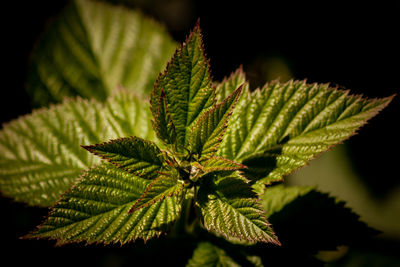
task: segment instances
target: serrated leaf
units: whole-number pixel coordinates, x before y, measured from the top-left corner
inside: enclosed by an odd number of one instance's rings
[[[147,107],[147,103],[140,98],[127,91],[120,91],[104,103],[100,103],[94,100],[68,100],[63,103],[39,110],[4,125],[0,133],[0,188],[3,195],[31,205],[50,206],[66,191],[79,176],[83,170],[100,162],[98,158],[81,148],[80,145],[86,145],[124,136],[134,135],[151,140],[155,139],[150,123],[150,114]]]
[[[226,252],[222,249],[208,242],[200,242],[194,251],[192,258],[187,263],[186,267],[219,267],[226,266],[239,267],[240,265],[235,262],[232,258],[228,256]]]
[[[167,144],[175,144],[176,142],[177,137],[176,133],[175,126],[173,123],[171,116],[168,111],[165,93],[162,89],[161,92],[160,98],[158,104],[157,111],[154,117],[154,119],[153,128],[154,128],[158,138]]]
[[[28,83],[28,89],[33,98],[33,103],[37,106],[41,106],[62,101],[65,96],[80,96],[104,101],[117,86],[123,86],[140,94],[150,92],[156,79],[158,72],[162,70],[176,47],[175,43],[162,26],[144,16],[138,11],[97,1],[83,0],[74,0],[63,10],[59,16],[51,25],[41,39],[33,55]]]
[[[367,121],[388,105],[392,97],[371,100],[362,98],[358,96],[349,96],[348,92],[331,88],[327,85],[313,84],[307,84],[301,81],[291,81],[287,83],[271,82],[262,89],[251,93],[245,91],[236,107],[217,155],[240,162],[249,167],[249,171],[257,174],[256,179],[259,183],[266,184],[282,180],[283,176],[304,165],[318,154],[325,151],[353,135]],[[259,165],[254,165],[255,170],[252,170],[251,163],[259,161]],[[256,158],[261,155],[261,159]],[[263,167],[265,171],[260,171]]]
[[[262,201],[262,205],[265,212],[266,216],[270,217],[269,216],[282,210],[285,206],[294,201],[299,197],[303,196],[314,190],[314,188],[310,186],[293,186],[287,187],[283,185],[277,185],[275,186],[269,187],[261,197]]]
[[[150,100],[153,117],[157,117],[161,92],[165,92],[168,111],[171,117],[176,132],[178,149],[183,149],[187,142],[188,128],[199,116],[203,110],[211,106],[215,100],[215,95],[210,75],[209,64],[204,54],[202,39],[199,24],[197,24],[186,40],[175,53],[164,72],[160,74],[155,84],[153,92]]]
[[[129,137],[125,138],[116,139],[106,142],[94,145],[86,146],[82,146],[90,152],[106,160],[120,168],[135,175],[148,179],[153,179],[158,176],[158,172],[163,167],[163,159],[161,150],[157,146],[156,144],[151,141],[145,140],[139,137]]]
[[[360,242],[369,238],[378,233],[377,231],[369,227],[363,222],[359,220],[359,216],[346,207],[344,202],[336,199],[324,193],[317,191],[311,187],[302,186],[290,187],[285,187],[282,185],[267,187],[262,197],[262,205],[283,245],[288,248],[313,254],[320,250],[334,250],[341,245],[348,245]]]
[[[56,239],[58,245],[74,242],[99,243],[119,243],[123,244],[138,239],[146,240],[159,235],[173,222],[177,219],[180,211],[180,205],[176,197],[170,197],[136,211],[128,213],[132,206],[139,198],[150,181],[133,175],[117,168],[110,164],[104,164],[97,167],[90,169],[84,174],[79,182],[56,203],[45,222],[34,232],[25,238],[41,238]]]
[[[218,83],[216,86],[216,98],[219,102],[226,98],[230,95],[238,88],[242,85],[243,86],[243,90],[248,90],[249,85],[246,79],[246,76],[243,70],[242,66],[239,67],[239,68],[228,77],[225,77],[222,82]]]
[[[204,161],[204,162],[202,166],[203,170],[205,173],[217,171],[232,171],[237,170],[244,169],[247,167],[244,165],[231,160],[220,157],[214,156],[215,157],[211,157]]]
[[[199,155],[200,159],[206,157],[213,156],[218,149],[218,147],[226,130],[229,119],[240,96],[242,90],[241,86],[220,103],[215,105],[204,113],[194,125],[191,129],[191,132],[189,142],[189,149],[191,153]]]
[[[198,202],[197,204],[200,208],[204,226],[209,230],[214,231],[227,237],[233,237],[244,241],[280,244],[265,217],[258,201],[256,195],[237,173],[232,173],[222,177],[207,177],[212,179],[205,180],[199,190],[198,195]]]
[[[166,198],[174,196],[181,200],[183,193],[183,184],[178,181],[177,177],[172,176],[167,174],[161,174],[148,185],[145,190],[141,196],[133,205],[130,211],[131,212],[147,207],[153,204],[161,201]]]

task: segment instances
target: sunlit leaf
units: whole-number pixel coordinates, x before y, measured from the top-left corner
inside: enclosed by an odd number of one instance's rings
[[[279,244],[279,243],[265,216],[256,196],[249,185],[244,182],[242,178],[238,177],[236,173],[232,173],[228,175],[216,178],[205,180],[198,193],[198,204],[201,211],[203,223],[206,228],[214,231],[227,237],[233,237],[243,241],[272,243]]]
[[[102,104],[94,100],[68,100],[63,103],[35,111],[31,114],[22,117],[4,125],[0,133],[0,187],[2,194],[32,205],[50,206],[67,190],[79,176],[83,170],[100,162],[98,158],[83,149],[80,145],[87,145],[125,136],[134,135],[154,141],[154,134],[151,128],[147,102],[129,92],[121,91]]]
[[[273,82],[265,85],[263,89],[252,92],[244,91],[231,119],[223,141],[219,148],[218,155],[240,162],[249,167],[247,174],[254,180],[261,184],[269,184],[275,181],[281,181],[283,176],[304,165],[315,156],[350,137],[371,118],[388,105],[392,97],[371,100],[362,98],[358,96],[350,96],[347,91],[338,90],[322,84],[309,84],[299,81],[292,81],[285,83]]]
[[[155,143],[138,137],[127,137],[125,138],[115,139],[102,143],[88,146],[84,146],[85,149],[98,156],[106,160],[120,168],[131,173],[139,176],[143,178],[152,179],[158,176],[157,172],[162,168],[163,162],[163,158],[161,154],[162,153]]]
[[[215,100],[215,94],[210,75],[209,64],[204,54],[202,37],[198,23],[186,40],[177,50],[164,72],[160,74],[156,82],[151,98],[151,109],[154,118],[157,118],[158,114],[169,114],[171,121],[175,128],[178,148],[182,149],[186,145],[189,126],[197,119],[202,111],[212,105]],[[169,111],[159,111],[160,98],[165,92],[166,104],[163,108]],[[162,132],[168,132],[168,128],[163,130],[156,127],[157,133]],[[163,126],[167,127],[168,123]]]
[[[167,229],[169,225],[177,219],[180,211],[180,205],[176,197],[172,196],[130,213],[129,212],[133,205],[140,197],[149,183],[149,181],[119,169],[110,164],[104,164],[89,170],[83,175],[79,183],[74,186],[72,190],[66,193],[58,203],[52,208],[49,216],[43,224],[39,226],[37,230],[25,238],[41,238],[56,239],[59,245],[72,242],[101,243],[125,243],[139,239],[147,240],[160,234]]]

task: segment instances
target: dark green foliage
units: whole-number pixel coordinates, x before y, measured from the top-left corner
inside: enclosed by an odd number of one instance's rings
[[[100,100],[69,100],[11,122],[0,131],[0,188],[5,195],[33,205],[52,206],[49,216],[37,229],[25,237],[54,239],[60,244],[74,242],[123,244],[140,239],[147,240],[170,231],[174,237],[184,236],[192,240],[201,240],[187,266],[262,266],[279,262],[281,256],[286,256],[282,264],[298,258],[299,264],[321,264],[313,257],[319,250],[333,250],[340,245],[350,245],[377,234],[340,201],[308,187],[270,186],[283,180],[284,176],[305,165],[313,158],[350,137],[371,118],[388,105],[392,97],[369,100],[323,84],[308,84],[304,81],[272,82],[252,92],[241,68],[215,86],[211,78],[209,62],[205,55],[199,22],[155,81],[155,75],[164,61],[165,53],[154,53],[160,44],[167,53],[174,44],[160,29],[135,12],[91,1],[78,0],[71,3],[49,31],[49,41],[40,46],[35,57],[30,82],[35,103],[46,105],[67,96],[79,95]],[[136,88],[140,92],[147,92],[151,83],[150,105],[143,99],[123,90],[110,94],[117,83]],[[143,25],[135,45],[127,38],[125,23]],[[58,29],[63,33],[61,40],[51,41]],[[115,29],[118,42],[106,36]],[[149,60],[146,68],[142,68],[144,59]],[[105,17],[104,21],[97,19],[97,13]],[[51,57],[43,52],[51,49]],[[95,40],[103,40],[101,47]],[[117,27],[111,29],[110,22]]]

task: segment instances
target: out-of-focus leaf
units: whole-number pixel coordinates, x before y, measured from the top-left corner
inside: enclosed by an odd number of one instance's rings
[[[61,12],[42,37],[33,55],[28,83],[28,89],[36,106],[42,106],[61,101],[67,96],[80,96],[104,101],[117,86],[122,86],[139,94],[150,92],[157,77],[157,73],[163,68],[175,49],[176,45],[163,27],[152,20],[143,16],[140,12],[119,6],[111,5],[100,1],[82,0],[74,0]]]

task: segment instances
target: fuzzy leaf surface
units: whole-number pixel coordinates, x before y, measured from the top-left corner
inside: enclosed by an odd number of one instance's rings
[[[239,267],[241,266],[235,262],[232,258],[228,256],[226,252],[222,249],[208,242],[200,242],[194,251],[192,258],[187,263],[186,267],[222,267],[226,266]]]
[[[80,96],[104,101],[118,85],[142,94],[151,91],[158,72],[162,70],[176,47],[175,43],[162,26],[134,10],[97,1],[83,0],[74,0],[63,10],[59,16],[51,25],[41,39],[37,48],[34,52],[28,80],[28,88],[36,106],[41,106],[56,102],[61,102],[65,96]]]
[[[221,177],[215,176],[208,176],[200,188],[198,194],[198,205],[201,211],[203,223],[206,229],[216,232],[224,236],[237,238],[240,240],[252,242],[262,242],[280,244],[270,226],[256,197],[256,195],[251,189],[236,172]]]
[[[157,172],[162,168],[163,162],[163,158],[161,154],[162,153],[155,143],[138,137],[129,137],[125,138],[121,138],[98,144],[83,147],[92,153],[106,160],[120,168],[131,173],[139,176],[143,178],[152,179],[158,176]]]
[[[141,196],[134,204],[130,211],[131,212],[141,209],[158,202],[162,201],[166,198],[170,197],[175,196],[179,199],[183,196],[183,184],[178,181],[177,177],[174,177],[167,174],[161,174],[148,185],[145,190]]]
[[[248,166],[247,176],[261,184],[268,184],[275,181],[281,181],[283,176],[304,165],[318,154],[325,151],[355,134],[358,129],[385,107],[386,107],[393,97],[378,99],[365,99],[359,96],[350,96],[347,91],[338,90],[322,84],[307,84],[301,81],[291,81],[286,83],[273,82],[265,85],[263,89],[252,92],[244,91],[236,107],[228,125],[228,129],[217,155],[234,160]]]
[[[282,185],[267,187],[262,197],[262,204],[265,211],[282,243],[285,247],[311,254],[315,253],[319,250],[336,250],[337,246],[344,245],[349,245],[367,240],[379,232],[369,227],[363,222],[359,220],[359,216],[346,206],[344,202],[307,186],[286,187]]]
[[[188,128],[199,116],[203,110],[211,106],[215,100],[215,94],[210,75],[209,64],[204,54],[202,39],[199,25],[197,25],[190,34],[182,45],[176,51],[164,72],[160,74],[156,82],[151,98],[151,108],[154,119],[160,112],[158,109],[162,92],[165,93],[166,99],[168,112],[161,111],[161,113],[170,114],[172,122],[175,127],[178,148],[182,149],[187,142]],[[157,127],[156,131],[161,131]]]
[[[228,121],[240,96],[242,88],[240,87],[220,103],[215,105],[204,113],[194,125],[191,129],[191,132],[189,141],[189,145],[191,153],[200,155],[200,159],[209,156],[213,156],[217,150],[228,125]]]
[[[119,169],[107,163],[88,170],[77,184],[52,208],[48,218],[36,231],[27,236],[27,238],[41,238],[56,239],[58,245],[74,242],[99,243],[119,243],[123,244],[138,239],[146,240],[159,235],[173,222],[177,219],[180,211],[180,205],[174,196],[170,197],[131,213],[129,211],[133,205],[140,197],[149,183],[149,181]]]
[[[99,158],[84,150],[80,145],[87,145],[125,136],[134,135],[150,140],[156,139],[151,127],[147,103],[140,98],[127,91],[120,91],[103,103],[93,100],[68,100],[63,103],[46,108],[35,110],[32,114],[21,117],[4,125],[0,133],[0,188],[3,195],[31,205],[50,206],[66,191],[79,176],[83,170],[100,162]]]

